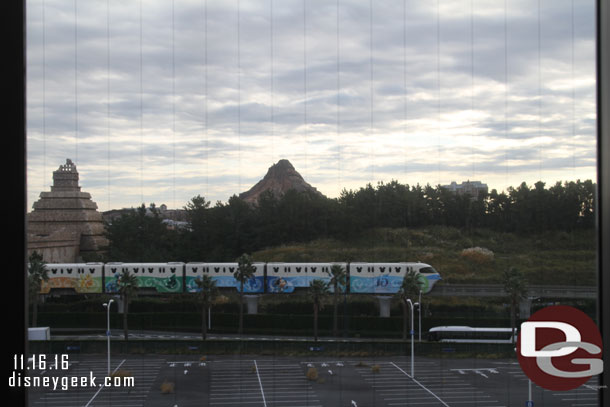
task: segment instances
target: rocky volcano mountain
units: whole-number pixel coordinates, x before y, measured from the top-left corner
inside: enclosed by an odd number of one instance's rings
[[[316,188],[307,183],[288,160],[282,159],[270,167],[265,177],[249,190],[239,195],[240,198],[249,203],[256,203],[260,195],[265,191],[271,190],[276,197],[280,197],[289,190],[293,189],[299,192],[308,192],[317,195],[323,196]]]

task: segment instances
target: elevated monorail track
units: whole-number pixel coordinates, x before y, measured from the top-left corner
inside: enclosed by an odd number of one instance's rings
[[[427,295],[432,296],[443,296],[480,297],[499,297],[508,296],[502,284],[454,284],[442,282],[435,286],[433,290]],[[597,299],[597,287],[593,286],[570,286],[548,285],[532,285],[528,287],[527,297],[560,299],[564,298],[577,299]]]

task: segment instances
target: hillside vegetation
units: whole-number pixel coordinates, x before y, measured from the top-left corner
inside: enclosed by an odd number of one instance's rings
[[[502,271],[513,265],[524,273],[529,284],[578,285],[596,285],[596,239],[594,230],[581,230],[570,232],[547,232],[539,234],[520,234],[496,232],[488,229],[476,229],[468,233],[453,227],[433,226],[422,228],[380,228],[371,230],[354,239],[343,240],[333,239],[321,239],[306,243],[280,246],[254,252],[253,256],[257,261],[300,262],[362,261],[381,262],[421,261],[430,264],[440,272],[444,283],[500,283]]]
[[[142,262],[195,261],[231,262],[244,253],[251,253],[256,261],[312,262],[353,261],[386,262],[419,261],[429,263],[439,271],[445,283],[501,283],[501,274],[511,266],[525,274],[528,284],[595,285],[596,249],[593,200],[595,184],[590,181],[559,182],[548,188],[541,181],[530,187],[524,183],[506,193],[493,190],[476,198],[454,194],[441,187],[403,185],[395,181],[388,184],[369,185],[356,191],[344,191],[338,199],[331,199],[312,193],[300,193],[292,188],[279,197],[269,190],[261,193],[256,204],[249,204],[234,195],[227,204],[218,202],[213,206],[201,196],[194,197],[185,207],[189,228],[169,231],[155,210],[150,217],[143,206],[107,224],[107,236],[110,243],[105,261]]]

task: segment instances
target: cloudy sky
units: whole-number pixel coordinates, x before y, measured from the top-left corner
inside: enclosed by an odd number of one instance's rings
[[[327,196],[336,198],[344,188],[355,189],[377,181],[435,185],[477,179],[500,191],[527,182],[596,179],[594,0],[372,0],[172,0],[27,0],[27,45],[28,207],[50,188],[53,173],[68,157],[77,164],[82,190],[91,193],[101,210],[137,206],[143,202],[180,208],[199,193],[213,202],[250,189],[278,159],[289,159],[304,178]]]

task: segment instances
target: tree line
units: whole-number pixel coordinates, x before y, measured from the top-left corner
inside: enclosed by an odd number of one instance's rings
[[[284,244],[306,242],[321,238],[349,239],[356,238],[367,229],[383,227],[395,228],[440,225],[463,229],[488,228],[496,231],[523,234],[593,228],[595,224],[594,204],[596,185],[591,181],[556,182],[548,189],[542,181],[530,187],[526,183],[499,193],[495,190],[475,197],[457,194],[440,186],[411,186],[397,182],[370,184],[357,190],[343,190],[338,198],[330,198],[291,190],[279,197],[269,191],[262,194],[256,205],[247,203],[236,196],[231,197],[227,203],[217,202],[213,205],[200,195],[193,197],[184,208],[188,221],[188,228],[169,231],[153,204],[151,217],[144,205],[107,224],[107,236],[110,242],[105,261],[233,261],[241,254]]]

